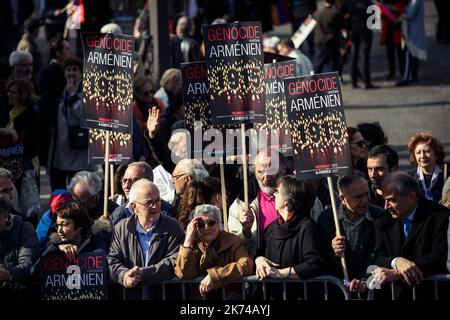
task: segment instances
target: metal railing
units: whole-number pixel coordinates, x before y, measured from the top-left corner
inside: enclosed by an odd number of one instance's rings
[[[303,285],[303,296],[304,300],[308,300],[308,284],[322,284],[323,288],[324,300],[329,300],[329,294],[328,285],[330,284],[339,288],[346,300],[350,300],[351,298],[348,288],[344,285],[342,280],[332,276],[322,276],[311,278],[306,280],[292,279],[281,279],[269,278],[262,280],[258,280],[255,275],[244,277],[233,283],[239,283],[241,286],[242,300],[246,300],[247,295],[246,284],[251,284],[262,283],[262,293],[264,301],[268,298],[266,283],[276,283],[281,285],[283,290],[283,300],[287,300],[287,283],[297,283]],[[173,284],[179,284],[181,287],[181,296],[182,300],[186,300],[186,284],[200,283],[204,277],[199,277],[182,280],[175,278],[162,283],[162,299],[166,301],[167,293],[166,285]],[[222,299],[226,301],[226,295],[225,288],[221,288],[222,295]],[[207,299],[204,295],[202,299]]]
[[[433,282],[433,289],[434,299],[435,301],[439,300],[439,290],[438,286],[440,282],[450,282],[450,274],[437,274],[428,277],[424,279],[424,282]],[[391,282],[390,285],[390,290],[391,300],[396,300],[395,291],[395,283],[397,282]],[[415,284],[411,286],[412,297],[412,301],[416,301],[417,299],[417,284],[416,286]]]

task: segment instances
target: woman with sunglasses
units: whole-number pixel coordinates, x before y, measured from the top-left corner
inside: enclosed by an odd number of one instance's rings
[[[154,96],[155,92],[155,85],[152,79],[148,77],[136,79],[134,85],[134,100],[132,104],[133,115],[137,123],[142,137],[144,137],[144,132],[146,129],[147,120],[149,116],[149,113],[154,106],[161,112],[165,111],[164,105],[162,101]]]
[[[239,290],[228,285],[244,276],[251,274],[253,270],[253,262],[246,251],[240,238],[234,234],[221,230],[221,214],[219,208],[212,205],[204,204],[196,207],[191,216],[191,221],[187,227],[185,241],[181,247],[176,261],[175,272],[176,276],[181,279],[187,279],[199,276],[205,276],[197,288],[192,288],[191,299],[199,298],[209,293],[208,298],[217,299],[221,299],[221,292],[215,290],[226,286],[226,294],[228,299],[237,298]]]
[[[267,227],[265,234],[265,249],[260,250],[260,256],[255,259],[256,269],[256,277],[260,280],[267,278],[292,279],[299,279],[303,280],[317,276],[324,272],[325,266],[322,251],[314,222],[310,217],[310,211],[313,206],[315,197],[305,182],[297,180],[296,176],[288,175],[279,179],[275,193],[275,208],[279,214],[278,218]],[[288,285],[287,290],[288,299],[298,299],[301,295],[300,291],[301,287],[297,284]],[[282,296],[279,285],[269,286],[269,295],[273,298],[278,298]]]
[[[367,170],[366,165],[366,161],[368,153],[367,143],[361,133],[357,128],[351,127],[347,127],[347,132],[349,141],[351,158],[352,164],[354,170],[358,170],[366,175]]]

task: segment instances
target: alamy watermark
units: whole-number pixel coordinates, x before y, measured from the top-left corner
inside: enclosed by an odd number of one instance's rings
[[[366,13],[370,14],[366,22],[366,25],[369,30],[381,30],[381,9],[376,5],[371,5],[367,7],[366,12]]]

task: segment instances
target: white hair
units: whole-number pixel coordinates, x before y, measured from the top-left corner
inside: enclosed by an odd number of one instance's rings
[[[183,159],[179,161],[176,167],[180,169],[180,170],[190,176],[191,178],[200,180],[209,177],[209,174],[200,161],[195,159]]]
[[[83,183],[88,190],[91,195],[94,196],[100,193],[102,189],[102,182],[100,178],[96,173],[87,171],[81,171],[76,173],[74,177],[71,180],[69,186],[69,190],[72,194],[75,186],[79,183]]]
[[[26,57],[31,58],[32,61],[33,59],[32,54],[26,51],[18,51],[16,50],[11,53],[9,57],[9,64],[12,68],[13,67],[19,64],[22,59],[22,58]]]
[[[109,23],[105,25],[101,28],[101,33],[108,33],[119,34],[123,34],[122,28],[117,24],[115,23]]]
[[[129,202],[131,203],[135,202],[138,197],[138,194],[143,192],[143,190],[145,190],[149,189],[153,186],[159,192],[158,186],[148,179],[145,178],[141,178],[143,179],[140,179],[134,183],[133,184],[130,190],[129,197]]]
[[[180,129],[182,130],[177,130],[173,132],[169,140],[168,145],[169,150],[177,157],[180,158],[185,158],[186,156],[187,141],[186,130],[184,129]]]
[[[200,205],[197,205],[193,211],[191,212],[190,221],[192,221],[195,217],[200,216],[206,216],[217,221],[221,230],[223,230],[222,217],[221,210],[216,206],[208,204],[204,204]]]

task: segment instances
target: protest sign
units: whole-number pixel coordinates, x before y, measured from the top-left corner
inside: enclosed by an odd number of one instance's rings
[[[186,149],[187,151],[191,150],[190,155],[194,159],[204,160],[209,158],[222,157],[226,155],[233,155],[239,153],[241,148],[235,149],[234,140],[228,139],[224,139],[227,135],[227,130],[224,125],[212,125],[211,110],[209,103],[209,83],[207,77],[206,62],[194,62],[192,63],[182,63],[181,66],[183,85],[183,97],[185,109],[185,121],[186,129],[189,133],[187,141],[188,145]],[[229,125],[229,129],[240,127],[236,125]],[[214,143],[210,143],[212,139]]]
[[[286,111],[285,86],[283,80],[287,78],[296,76],[296,63],[295,59],[291,59],[291,60],[267,64],[265,64],[265,96],[266,122],[262,124],[257,124],[256,126],[258,130],[268,130],[268,146],[280,151],[284,156],[291,156],[293,153],[292,148],[291,137],[289,133],[289,123]],[[274,141],[271,140],[275,137]]]
[[[249,123],[260,123],[265,121],[264,102],[264,73],[262,43],[262,30],[259,22],[245,22],[243,23],[221,24],[203,26],[203,32],[204,36],[208,79],[210,86],[210,102],[213,124],[224,124],[222,125]]]
[[[75,261],[68,261],[66,254],[59,254],[44,256],[40,260],[41,280],[41,294],[43,300],[107,300],[107,286],[108,282],[106,257],[104,253],[89,252],[87,253],[79,253],[76,257]]]
[[[83,112],[88,128],[99,129],[129,133],[132,131],[132,113],[130,109],[133,97],[133,61],[134,39],[132,36],[113,34],[91,33],[82,34],[84,54],[83,89]]]
[[[115,132],[111,132],[109,142],[109,163],[118,164],[126,164],[132,161],[133,150],[132,149],[133,144],[132,141],[132,135],[128,133]],[[89,136],[88,159],[90,164],[104,164],[106,148],[106,131],[103,130],[89,129]]]
[[[314,29],[315,28],[317,24],[317,20],[316,20],[310,15],[308,15],[308,16],[294,33],[291,38],[292,41],[295,47],[295,48],[299,48],[304,41]]]
[[[14,144],[12,141],[12,136],[4,134],[0,134],[0,167],[9,170],[13,175],[15,179],[20,179],[22,176],[24,171],[23,164],[23,160],[24,146],[23,139],[21,136]]]
[[[347,131],[342,99],[339,76],[338,72],[333,72],[284,80],[286,91],[286,100],[287,112],[290,124],[297,176],[303,179],[317,178],[334,175],[345,175],[352,167],[349,149]]]

